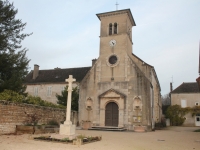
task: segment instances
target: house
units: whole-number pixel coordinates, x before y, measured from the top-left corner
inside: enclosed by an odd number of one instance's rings
[[[179,105],[183,108],[188,107],[200,106],[200,92],[198,82],[194,82],[184,83],[183,81],[183,83],[171,92],[171,105]],[[200,126],[200,114],[195,115],[197,116],[192,117],[191,113],[187,113],[185,117],[186,119],[183,125],[188,126]]]
[[[25,79],[25,83],[23,83],[27,86],[26,91],[29,94],[33,96],[38,96],[47,101],[50,102],[57,104],[57,101],[56,94],[58,94],[60,95],[62,91],[63,91],[67,84],[68,83],[64,81],[72,74],[76,78],[76,82],[73,83],[73,87],[79,86],[79,84],[80,82],[90,69],[91,67],[72,68],[62,69],[58,68],[47,70],[39,70],[39,65],[34,65],[34,70],[33,70],[29,73]]]
[[[125,9],[97,14],[97,16],[100,21],[100,46],[98,59],[93,60],[91,67],[63,69],[45,70],[39,70],[39,66],[35,65],[34,71],[30,72],[26,79],[27,91],[29,94],[41,96],[44,99],[48,101],[55,102],[55,94],[61,92],[66,84],[65,79],[72,75],[76,80],[73,86],[79,86],[79,122],[91,122],[91,126],[99,126],[104,127],[108,126],[125,128],[129,130],[134,130],[134,127],[139,126],[143,126],[148,130],[152,130],[156,122],[160,122],[162,113],[161,106],[161,90],[158,78],[154,67],[150,65],[134,54],[132,48],[133,43],[132,36],[132,27],[136,26],[135,22],[130,9]]]

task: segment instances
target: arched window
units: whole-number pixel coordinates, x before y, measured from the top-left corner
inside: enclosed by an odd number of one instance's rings
[[[117,23],[114,23],[114,34],[117,34]]]
[[[109,35],[112,35],[112,23],[110,23],[109,26]]]

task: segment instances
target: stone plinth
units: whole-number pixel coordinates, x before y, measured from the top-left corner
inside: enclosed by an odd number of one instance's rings
[[[146,130],[146,126],[134,126],[134,131],[137,132],[146,132],[147,128]]]
[[[62,124],[61,123],[60,128],[59,134],[62,135],[67,135],[68,136],[75,135],[75,125],[67,124]]]
[[[91,128],[92,124],[91,121],[83,121],[82,124],[82,129],[87,130],[90,128]]]

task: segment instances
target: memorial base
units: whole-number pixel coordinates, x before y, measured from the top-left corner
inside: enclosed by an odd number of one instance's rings
[[[59,134],[62,135],[67,135],[68,136],[75,135],[75,125],[65,124],[61,124],[60,127]]]

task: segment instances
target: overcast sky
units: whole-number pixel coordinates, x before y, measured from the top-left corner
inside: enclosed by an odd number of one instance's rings
[[[116,9],[116,0],[29,0],[10,0],[18,10],[17,18],[27,23],[24,33],[29,33],[34,32],[31,36],[26,38],[22,43],[23,47],[28,48],[27,57],[31,60],[29,65],[31,71],[33,68],[34,64],[38,64],[40,69],[67,68],[91,66],[91,59],[98,58],[99,52],[100,21],[95,14],[117,10]],[[194,82],[198,76],[199,44],[200,38],[200,0],[118,0],[118,10],[130,8],[136,24],[132,31],[133,37],[133,53],[155,68],[161,87],[162,96],[168,93],[170,89],[170,84],[173,75],[173,87],[175,88],[184,82]]]

